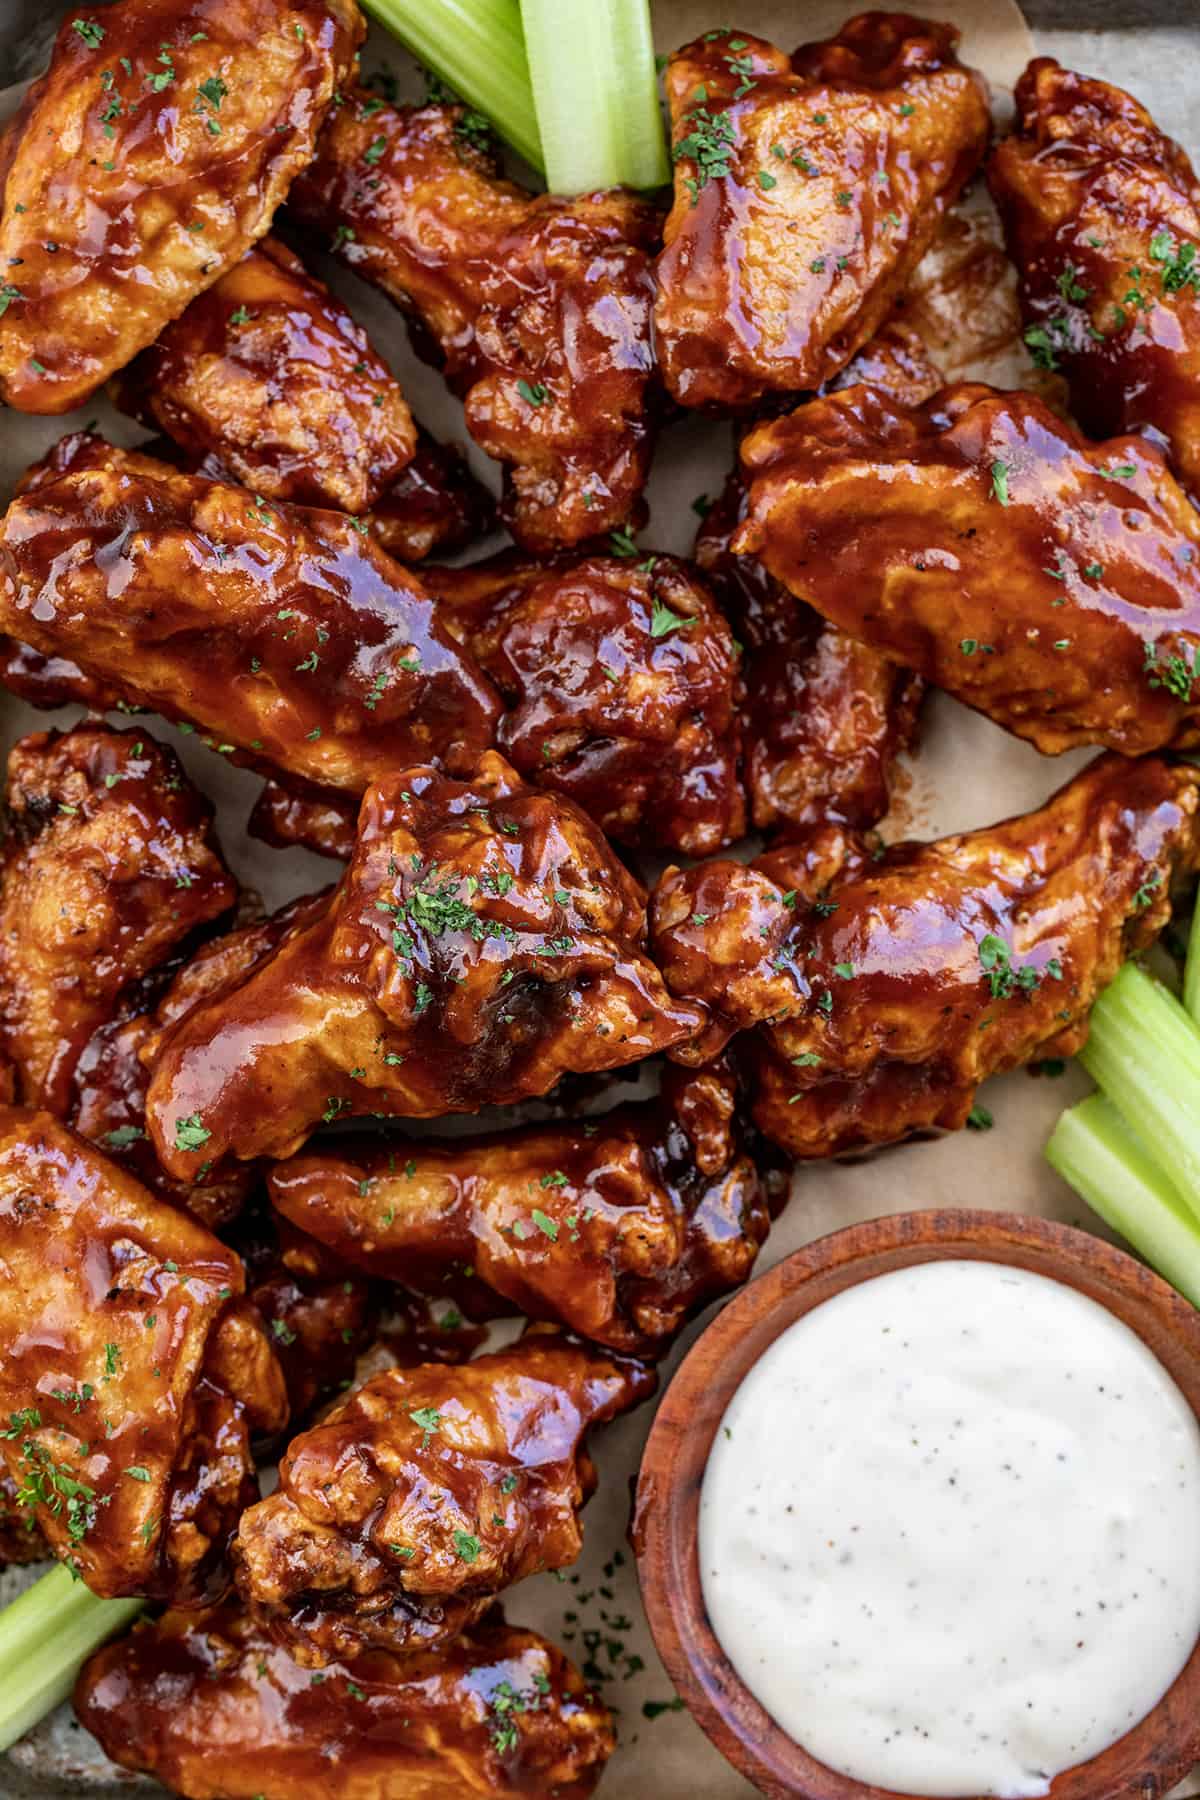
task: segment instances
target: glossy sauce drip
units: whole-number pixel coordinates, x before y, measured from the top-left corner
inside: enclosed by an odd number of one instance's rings
[[[1052,1776],[1098,1754],[1138,1723],[1172,1684],[1200,1636],[1200,1430],[1181,1392],[1140,1339],[1093,1301],[1045,1277],[991,1263],[941,1260],[866,1281],[817,1308],[779,1338],[735,1394],[715,1441],[702,1488],[699,1544],[705,1601],[716,1633],[738,1673],[779,1724],[818,1759],[858,1780],[908,1794],[1030,1796],[1048,1793]]]

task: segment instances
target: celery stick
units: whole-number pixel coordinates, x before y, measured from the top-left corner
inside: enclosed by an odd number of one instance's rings
[[[145,1603],[140,1600],[101,1600],[65,1567],[59,1564],[0,1612],[0,1754],[7,1749],[70,1694],[79,1669],[88,1655],[135,1618]]]
[[[1161,984],[1132,962],[1124,966],[1093,1007],[1089,1040],[1078,1059],[1127,1120],[1132,1120],[1170,1182],[1193,1211],[1200,1215],[1200,1033],[1179,1001]]]
[[[1096,1094],[1062,1114],[1045,1150],[1047,1160],[1103,1220],[1128,1241],[1142,1257],[1194,1305],[1200,1307],[1200,1224],[1117,1110],[1103,1095]]]
[[[660,106],[648,0],[521,0],[521,11],[548,183],[554,193],[574,194],[616,185],[647,189],[665,184],[670,173]]]
[[[1198,900],[1191,927],[1184,973],[1183,992],[1183,1004],[1192,1019],[1200,1025],[1200,898]]]
[[[364,9],[401,41],[430,69],[470,106],[485,116],[526,161],[541,171],[544,165],[521,21],[519,0],[363,0]]]

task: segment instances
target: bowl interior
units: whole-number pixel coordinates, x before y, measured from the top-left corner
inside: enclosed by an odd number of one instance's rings
[[[729,1761],[769,1796],[803,1796],[810,1800],[902,1800],[886,1791],[854,1780],[818,1762],[780,1728],[743,1684],[715,1637],[704,1606],[697,1549],[700,1490],[712,1442],[729,1401],[748,1372],[781,1333],[816,1306],[860,1281],[912,1264],[950,1257],[1007,1263],[1058,1280],[1105,1306],[1137,1334],[1168,1370],[1200,1421],[1200,1314],[1148,1268],[1092,1235],[1036,1218],[945,1210],[895,1216],[848,1228],[799,1251],[741,1292],[701,1337],[673,1379],[649,1437],[637,1486],[633,1537],[644,1601],[655,1642],[676,1688],[701,1726]],[[1055,1777],[1051,1800],[1153,1800],[1177,1783],[1200,1755],[1200,1643],[1170,1690],[1143,1721],[1099,1756]]]

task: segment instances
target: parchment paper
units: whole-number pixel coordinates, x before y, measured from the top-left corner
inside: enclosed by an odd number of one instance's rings
[[[586,1555],[564,1581],[538,1577],[509,1594],[509,1616],[563,1641],[619,1711],[621,1745],[601,1788],[612,1800],[737,1800],[754,1792],[723,1761],[684,1712],[642,1713],[674,1698],[645,1630],[626,1535],[629,1489],[652,1410],[648,1408],[603,1433],[596,1446],[602,1484],[586,1515]],[[860,1164],[812,1166],[797,1174],[791,1201],[760,1260],[759,1272],[812,1239],[852,1221],[945,1203],[1032,1212],[1104,1230],[1043,1162],[1041,1152],[1057,1114],[1088,1086],[1075,1069],[1058,1080],[1018,1074],[990,1082],[984,1097],[995,1118],[994,1130],[896,1150]],[[1038,804],[1088,758],[1045,759],[942,695],[928,707],[921,747],[909,764],[885,836],[931,836],[985,824]],[[223,845],[236,872],[272,905],[329,879],[331,864],[300,851],[272,852],[246,838],[244,824],[259,783],[154,719],[148,728],[176,745],[196,780],[216,801]],[[728,428],[688,420],[672,429],[661,446],[649,492],[653,516],[640,541],[648,548],[687,553],[695,530],[694,497],[718,491],[730,461]],[[1182,27],[1158,41],[1153,35],[1058,32],[1038,46],[1132,87],[1185,142],[1187,121],[1176,58],[1185,32]],[[802,7],[779,0],[655,0],[656,37],[662,50],[729,20],[787,46],[832,32],[853,7],[844,0],[814,0]],[[120,1779],[64,1711],[0,1762],[0,1795],[30,1794],[44,1800]],[[962,56],[988,74],[1000,119],[1008,115],[1011,87],[1034,45],[1012,0],[905,0],[914,13],[953,19],[964,29]],[[442,435],[465,439],[460,412],[436,375],[413,357],[399,316],[380,296],[318,257],[313,265],[345,298],[399,372],[418,417]],[[954,317],[1014,318],[1010,275],[993,284],[986,277],[942,300],[936,313],[948,322],[940,359],[949,374],[973,373],[1002,385],[1031,385],[1034,378],[1022,351],[1012,343],[966,365]],[[77,415],[55,421],[0,415],[0,496],[6,497],[18,473],[63,433],[93,418],[120,443],[144,436],[98,399]],[[76,717],[35,713],[0,691],[0,750],[26,731]],[[420,91],[416,72],[396,46],[375,30],[362,59],[366,70],[387,63],[412,95]],[[990,203],[978,193],[965,204],[975,238],[996,232]],[[692,1326],[663,1372],[664,1381],[703,1325]],[[474,465],[491,480],[487,460],[472,450]]]

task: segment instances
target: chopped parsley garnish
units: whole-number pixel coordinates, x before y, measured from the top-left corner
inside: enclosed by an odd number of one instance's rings
[[[685,116],[689,131],[674,145],[673,156],[675,163],[690,159],[695,165],[695,174],[684,181],[691,195],[693,208],[699,203],[699,195],[711,182],[729,176],[736,138],[733,123],[726,112],[715,113],[706,105],[707,91],[702,87],[695,89],[697,102]]]
[[[383,134],[375,137],[363,153],[363,161],[372,167],[378,164],[387,149],[387,141]]]
[[[1144,646],[1143,671],[1148,677],[1149,686],[1154,689],[1164,689],[1183,702],[1191,702],[1194,686],[1200,679],[1200,644],[1194,649],[1190,666],[1185,655],[1173,653],[1160,660],[1157,645],[1149,643]]]
[[[440,1430],[441,1418],[437,1408],[425,1407],[410,1411],[410,1417],[422,1432],[422,1449],[426,1448],[432,1436]]]
[[[106,35],[104,28],[93,20],[74,20],[72,28],[88,48],[93,50],[98,48]]]
[[[611,552],[615,555],[624,558],[633,559],[640,555],[639,547],[629,527],[618,527],[609,532],[609,544]]]
[[[1161,231],[1152,238],[1150,246],[1150,258],[1160,266],[1160,282],[1165,292],[1177,292],[1190,285],[1195,293],[1200,293],[1200,264],[1197,245],[1186,240],[1177,248],[1169,231]]]
[[[659,639],[676,631],[688,629],[697,622],[693,619],[680,616],[655,597],[653,604],[651,620],[651,638]]]
[[[540,383],[532,384],[521,378],[517,383],[518,392],[523,400],[528,404],[535,407],[541,407],[549,397],[549,391],[545,385]]]
[[[1011,949],[999,935],[989,933],[978,943],[979,962],[987,977],[993,998],[1002,999],[1010,997],[1016,991],[1032,993],[1046,976],[1056,980],[1062,980],[1062,967],[1058,959],[1050,959],[1042,970],[1031,964],[1014,966]]]
[[[211,1134],[203,1125],[199,1112],[188,1117],[175,1119],[175,1144],[177,1149],[192,1152],[199,1151],[209,1141]]]
[[[1002,506],[1007,507],[1010,503],[1009,476],[1009,467],[1004,461],[997,459],[992,462],[990,470],[993,497]]]
[[[240,305],[230,316],[229,323],[233,326],[240,326],[249,322],[254,316],[244,305]]]
[[[1028,348],[1035,366],[1050,371],[1058,369],[1057,352],[1069,347],[1070,321],[1062,315],[1050,319],[1043,325],[1031,325],[1023,332],[1023,340]]]
[[[994,1125],[994,1118],[989,1109],[978,1103],[971,1109],[966,1122],[968,1129],[981,1132],[991,1130]]]
[[[454,1530],[453,1539],[456,1553],[460,1560],[468,1564],[474,1564],[478,1559],[482,1548],[479,1538],[460,1530]]]
[[[1153,869],[1143,884],[1136,891],[1133,897],[1133,908],[1138,911],[1145,910],[1151,903],[1156,892],[1161,888],[1163,881],[1163,875],[1161,869]]]
[[[12,301],[23,299],[22,291],[10,282],[0,283],[0,317],[3,317]]]
[[[533,1221],[541,1233],[552,1242],[556,1242],[559,1234],[559,1225],[540,1209],[534,1208],[532,1214]]]

